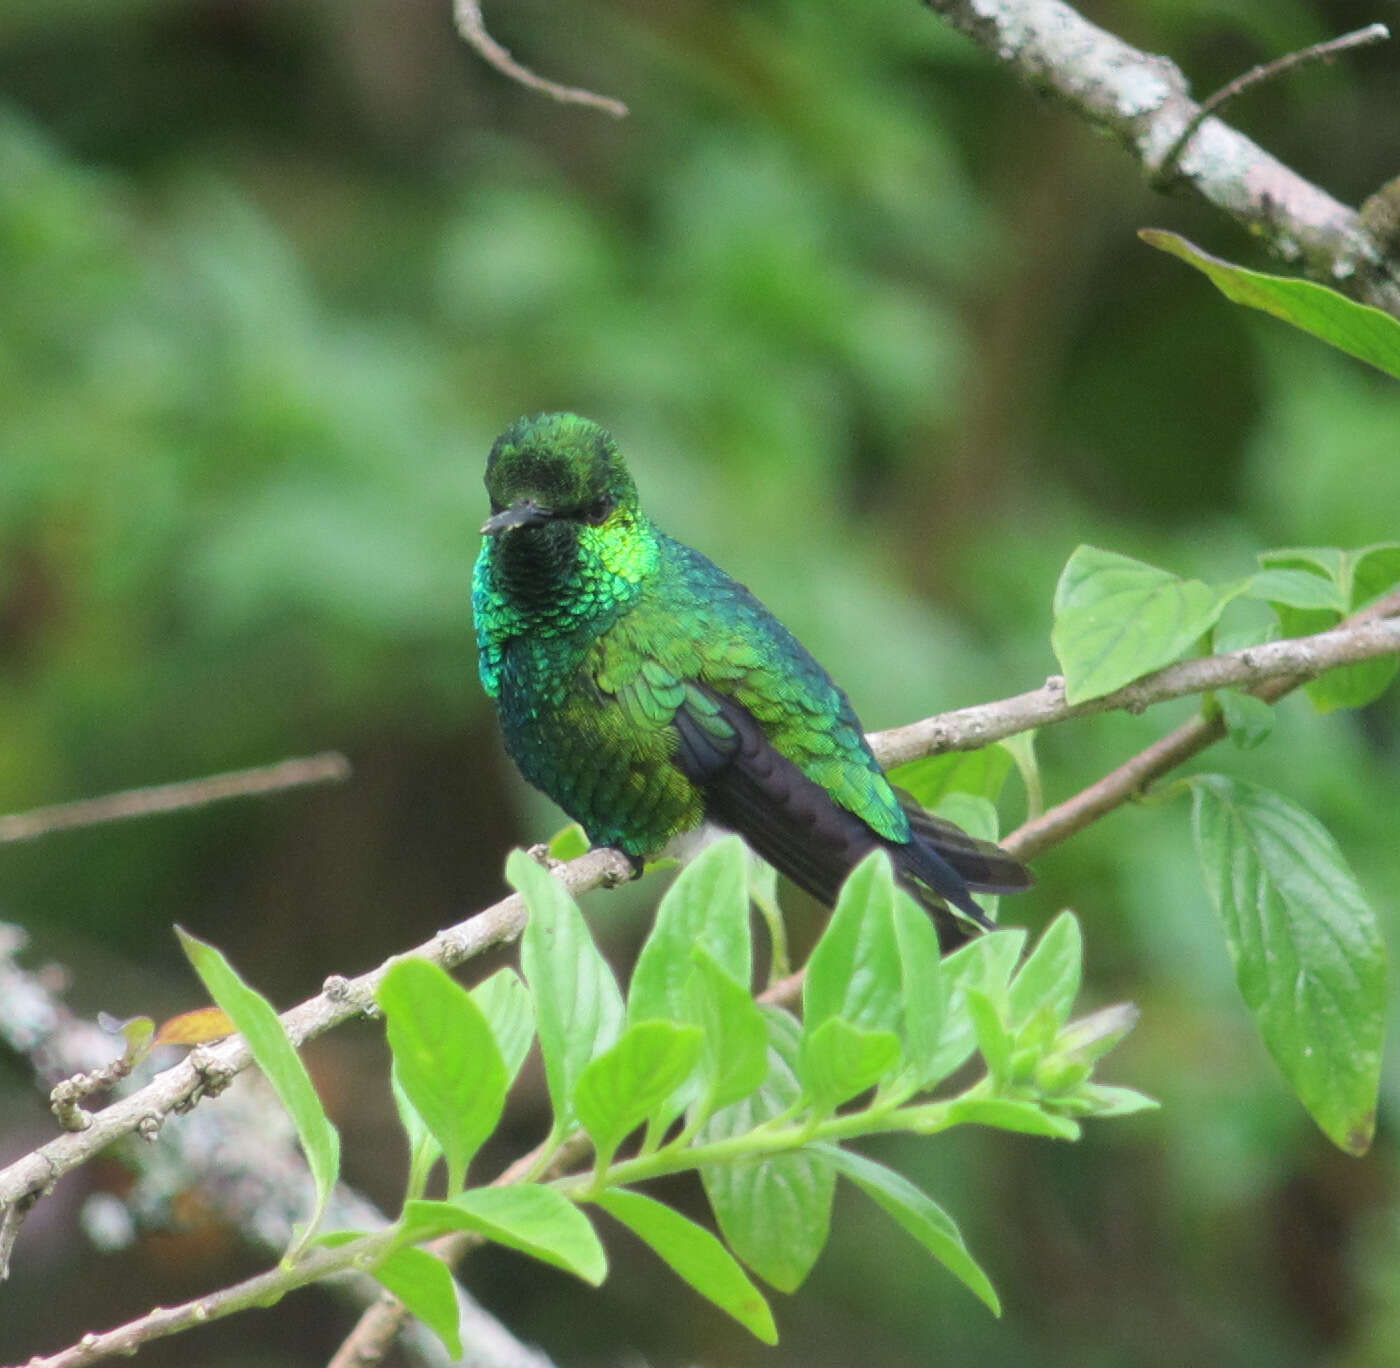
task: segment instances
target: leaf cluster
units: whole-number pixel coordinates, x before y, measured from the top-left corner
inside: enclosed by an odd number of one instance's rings
[[[1192,794],[1196,850],[1241,991],[1268,1048],[1303,1104],[1332,1141],[1350,1153],[1365,1153],[1373,1139],[1387,988],[1387,957],[1380,922],[1341,850],[1321,824],[1292,800],[1265,788],[1219,774],[1197,774],[1174,786]],[[1080,546],[1070,558],[1057,585],[1052,642],[1065,676],[1066,699],[1072,703],[1098,697],[1176,659],[1194,643],[1219,644],[1222,614],[1238,598],[1261,600],[1273,609],[1273,621],[1234,629],[1226,639],[1232,648],[1325,630],[1400,584],[1400,542],[1386,542],[1348,551],[1331,548],[1294,548],[1259,553],[1260,571],[1217,587],[1096,547]],[[1388,688],[1400,663],[1392,656],[1336,668],[1304,685],[1319,712],[1364,706]],[[1226,688],[1204,698],[1205,715],[1218,715],[1237,746],[1250,749],[1268,738],[1273,710],[1259,695]]]
[[[665,896],[624,996],[573,900],[546,869],[518,851],[506,871],[530,907],[519,974],[504,968],[469,991],[426,960],[405,959],[389,967],[376,993],[393,1058],[394,1096],[411,1151],[402,1212],[389,1232],[335,1232],[318,1239],[360,1262],[460,1353],[451,1273],[418,1245],[455,1231],[508,1246],[597,1284],[607,1275],[607,1260],[592,1213],[601,1212],[636,1235],[690,1285],[767,1343],[778,1337],[771,1310],[752,1273],[784,1293],[801,1285],[827,1241],[838,1176],[862,1191],[995,1312],[997,1295],[946,1210],[900,1175],[849,1147],[859,1137],[892,1131],[929,1136],[969,1123],[1074,1140],[1085,1117],[1124,1115],[1155,1104],[1138,1093],[1093,1082],[1093,1067],[1133,1024],[1132,1009],[1114,1008],[1077,1022],[1069,1018],[1081,979],[1081,935],[1070,913],[1057,919],[1023,960],[1024,931],[993,932],[943,960],[928,916],[894,882],[887,857],[877,852],[854,871],[809,962],[800,1015],[756,999],[751,989],[750,860],[737,838],[725,838],[685,867]],[[336,1180],[337,1137],[271,1007],[211,947],[186,936],[190,959],[289,1107],[313,1166],[318,1206],[286,1258],[298,1258]],[[474,1160],[499,1123],[510,1088],[535,1041],[541,1053],[554,1118],[528,1171],[511,1182],[470,1182]],[[650,1179],[683,1172],[700,1175],[720,1236],[640,1189]],[[439,1161],[445,1176],[440,1197],[426,1194]]]

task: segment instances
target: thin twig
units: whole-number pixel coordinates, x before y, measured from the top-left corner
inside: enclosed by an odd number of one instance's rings
[[[395,1298],[387,1298],[365,1309],[356,1325],[327,1364],[327,1368],[370,1368],[383,1360],[407,1321],[409,1313],[403,1303]],[[592,1150],[587,1136],[580,1131],[557,1148],[546,1168],[534,1176],[538,1182],[559,1176],[570,1166],[581,1162]],[[455,1267],[470,1250],[484,1242],[485,1237],[473,1232],[455,1232],[423,1246],[450,1267]],[[526,1180],[533,1173],[546,1148],[543,1143],[514,1161],[492,1182],[491,1186],[506,1186]]]
[[[391,1237],[385,1234],[334,1249],[316,1248],[291,1267],[278,1266],[228,1287],[172,1307],[157,1307],[148,1313],[110,1331],[85,1334],[80,1341],[52,1355],[32,1357],[23,1368],[80,1368],[113,1356],[129,1356],[145,1343],[220,1319],[241,1310],[269,1305],[290,1291],[364,1263],[368,1248],[383,1252]]]
[[[1204,101],[1158,164],[1153,177],[1155,185],[1162,186],[1170,181],[1180,154],[1205,119],[1247,90],[1318,60],[1330,59],[1348,50],[1388,40],[1391,34],[1385,24],[1377,22],[1345,35],[1319,43],[1268,62],[1257,65],[1224,85]]]
[[[579,104],[600,110],[616,118],[626,117],[629,111],[622,101],[581,88],[566,86],[541,77],[516,61],[509,51],[496,41],[486,29],[479,0],[453,0],[454,20],[459,34],[485,61],[510,79],[560,102]]]
[[[352,774],[348,760],[337,752],[326,752],[314,756],[284,760],[276,764],[192,780],[119,792],[101,797],[44,807],[20,814],[0,816],[0,844],[22,842],[55,832],[204,806],[217,801],[271,793],[318,784],[344,781]]]

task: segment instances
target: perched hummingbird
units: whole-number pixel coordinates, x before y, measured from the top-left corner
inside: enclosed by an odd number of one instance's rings
[[[472,585],[482,684],[498,705],[507,749],[525,776],[581,824],[593,844],[618,848],[640,871],[642,859],[707,821],[740,834],[755,852],[828,907],[854,865],[875,846],[888,850],[898,879],[933,915],[945,950],[990,924],[968,891],[1013,892],[1029,886],[1030,874],[1002,849],[930,814],[892,787],[872,753],[851,703],[811,655],[753,594],[699,553],[662,533],[640,508],[636,487],[609,432],[579,415],[558,413],[517,420],[492,446],[484,478],[492,505]]]

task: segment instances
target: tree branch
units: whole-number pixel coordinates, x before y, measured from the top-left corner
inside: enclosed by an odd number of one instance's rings
[[[90,1194],[82,1205],[81,1223],[106,1252],[130,1246],[144,1230],[170,1230],[184,1195],[197,1190],[203,1211],[239,1234],[249,1246],[276,1259],[287,1247],[306,1206],[306,1167],[292,1121],[258,1073],[249,1071],[222,1095],[219,1107],[198,1109],[169,1131],[160,1146],[126,1144],[121,1160],[135,1181],[121,1198],[101,1191]],[[29,971],[17,961],[26,939],[20,929],[0,922],[0,1040],[31,1064],[40,1087],[49,1087],[55,1078],[97,1068],[113,1049],[113,1035],[67,1009],[62,997],[62,978],[51,969]],[[484,1368],[548,1368],[547,1359],[512,1338],[507,1330],[458,1287],[461,1329]],[[390,1223],[380,1210],[347,1184],[339,1183],[333,1193],[326,1217],[327,1228],[376,1232]],[[439,1339],[423,1325],[410,1325],[402,1347],[409,1360],[426,1368],[446,1368],[449,1359]],[[381,1302],[384,1288],[365,1272],[336,1279],[331,1289],[358,1312]],[[25,1210],[17,1203],[0,1224],[0,1278]]]
[[[875,734],[869,738],[881,764],[889,768],[929,754],[976,749],[1022,731],[1108,711],[1143,712],[1153,704],[1227,687],[1250,689],[1276,677],[1304,681],[1335,667],[1400,652],[1400,619],[1368,613],[1315,636],[1274,641],[1231,653],[1176,662],[1104,696],[1073,705],[1065,703],[1063,678],[1052,676],[1042,688],[997,702],[969,707]]]
[[[1069,707],[1057,682],[1029,694],[870,737],[885,763],[905,757],[914,737],[929,750],[967,748],[1024,728],[1120,706],[1139,711],[1156,701],[1231,684],[1245,684],[1271,702],[1328,667],[1400,651],[1400,593],[1397,589],[1331,632],[1167,667],[1104,699]],[[192,1104],[209,1078],[224,1080],[250,1063],[243,1041],[235,1037],[195,1052],[136,1093],[96,1114],[88,1130],[59,1137],[0,1172],[0,1232],[11,1245],[24,1211],[61,1176],[119,1136],[136,1129],[150,1138],[169,1111]],[[65,1368],[132,1351],[139,1344],[264,1301],[336,1271],[354,1261],[342,1251],[317,1251],[293,1270],[278,1269],[176,1308],[160,1308],[109,1333],[89,1336],[56,1356],[32,1359],[30,1368]],[[1224,733],[1219,720],[1194,719],[1082,793],[1007,837],[1007,849],[1027,857],[1067,837]],[[519,933],[525,920],[522,899],[514,895],[410,951],[449,967]],[[333,977],[321,994],[282,1016],[290,1037],[298,1044],[355,1015],[373,1014],[373,990],[392,961],[351,981]],[[338,1351],[333,1365],[379,1363],[406,1319],[401,1305],[387,1300],[371,1307]],[[556,868],[557,876],[573,894],[629,877],[627,862],[613,850],[598,850]],[[452,1236],[435,1247],[440,1256],[453,1263],[471,1242]],[[532,1153],[511,1166],[496,1182],[507,1182],[535,1160]],[[780,995],[791,986],[785,981],[764,996]]]
[[[517,62],[508,50],[496,41],[486,29],[479,0],[453,0],[454,22],[461,37],[490,65],[512,80],[562,103],[576,103],[600,110],[616,118],[625,117],[629,111],[624,103],[614,98],[600,95],[586,89],[562,85],[542,77]]]
[[[1053,845],[1059,844],[1103,815],[1144,792],[1154,782],[1224,737],[1226,729],[1222,716],[1195,716],[1078,794],[1024,824],[1001,842],[1005,848],[1019,858],[1028,859]],[[1352,616],[1346,623],[1323,637],[1351,636],[1356,640],[1376,640],[1377,634],[1400,630],[1400,591],[1396,589]],[[1275,676],[1247,690],[1272,705],[1311,678],[1316,671],[1300,670],[1297,674]],[[1320,636],[1272,644],[1283,645],[1321,641]]]
[[[246,1309],[272,1304],[292,1290],[354,1267],[366,1257],[366,1241],[335,1248],[315,1248],[290,1269],[279,1266],[228,1287],[173,1307],[159,1307],[111,1331],[85,1334],[80,1341],[52,1355],[32,1357],[23,1368],[81,1368],[109,1357],[134,1353],[141,1345]],[[387,1234],[379,1244],[388,1245]]]
[[[1058,96],[1092,124],[1112,134],[1139,160],[1150,182],[1164,169],[1173,173],[1171,179],[1227,213],[1282,260],[1303,266],[1307,273],[1364,302],[1400,317],[1400,274],[1354,210],[1338,202],[1219,119],[1207,116],[1176,157],[1170,155],[1201,112],[1180,69],[1166,57],[1144,53],[1087,21],[1062,0],[924,0],[930,8],[1017,73],[1031,88]]]
[[[47,1191],[59,1179],[120,1137],[136,1132],[152,1137],[172,1111],[186,1109],[201,1097],[209,1083],[221,1084],[250,1065],[252,1059],[241,1037],[234,1036],[212,1045],[195,1048],[183,1061],[163,1071],[142,1088],[94,1113],[90,1125],[84,1131],[64,1133],[0,1171],[0,1211],[36,1192]],[[353,979],[332,976],[321,993],[283,1014],[282,1023],[297,1046],[351,1019],[375,1015],[374,992],[389,967],[403,957],[422,957],[449,968],[519,935],[525,920],[524,900],[514,894],[460,923],[437,933],[432,939]],[[629,880],[632,872],[624,856],[602,848],[559,867],[555,874],[572,894]]]
[[[199,807],[226,799],[268,794],[298,787],[345,781],[352,773],[348,760],[338,752],[326,752],[310,757],[287,759],[276,764],[193,780],[129,790],[110,795],[40,808],[24,813],[0,817],[0,844],[21,842],[59,831]]]
[[[1374,23],[1364,28],[1255,66],[1226,84],[1205,100],[1158,165],[1157,181],[1164,189],[1175,173],[1177,159],[1202,122],[1249,89],[1316,61],[1327,61],[1348,50],[1389,40],[1390,32],[1384,24]]]

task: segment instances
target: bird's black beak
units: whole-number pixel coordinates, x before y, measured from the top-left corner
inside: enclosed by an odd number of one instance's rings
[[[510,506],[488,519],[480,529],[482,534],[494,536],[513,529],[543,526],[553,517],[552,511],[541,507],[530,500],[524,500]]]

